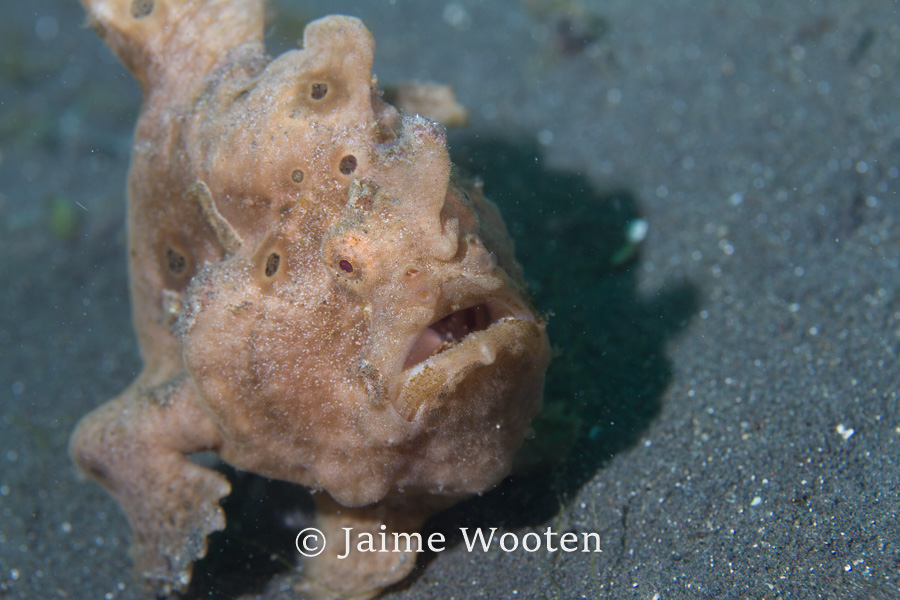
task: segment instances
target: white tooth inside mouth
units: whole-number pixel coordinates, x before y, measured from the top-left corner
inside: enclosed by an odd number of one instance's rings
[[[404,369],[409,369],[446,350],[461,342],[468,335],[476,332],[485,330],[495,323],[514,316],[511,311],[500,305],[482,303],[464,309],[458,310],[446,316],[427,327],[418,337],[414,343],[404,363]]]

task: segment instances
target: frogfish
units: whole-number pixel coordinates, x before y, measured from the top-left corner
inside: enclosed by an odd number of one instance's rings
[[[316,502],[315,528],[328,543],[321,548],[304,538],[299,591],[315,598],[367,598],[408,576],[421,549],[406,545],[394,552],[368,552],[344,532],[413,540],[428,517],[460,500],[487,491],[506,477],[542,403],[544,375],[551,356],[545,320],[531,304],[505,223],[478,183],[451,166],[444,126],[387,103],[372,70],[375,41],[359,19],[332,15],[307,24],[300,47],[272,59],[264,50],[264,0],[82,0],[91,25],[130,70],[142,88],[143,102],[135,131],[127,187],[128,255],[133,322],[145,366],[133,384],[80,420],[69,444],[74,463],[115,497],[134,532],[131,553],[137,575],[159,596],[183,592],[191,581],[193,562],[207,554],[208,536],[226,525],[220,500],[232,491],[226,476],[188,457],[209,450],[237,469],[305,486]]]

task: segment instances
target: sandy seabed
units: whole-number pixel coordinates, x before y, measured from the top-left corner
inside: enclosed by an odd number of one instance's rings
[[[447,537],[446,550],[423,553],[420,570],[387,598],[890,598],[900,596],[900,488],[900,405],[898,399],[900,332],[900,3],[888,1],[723,2],[711,0],[630,2],[625,0],[283,1],[273,4],[270,46],[274,54],[294,44],[307,20],[335,11],[362,17],[378,41],[376,72],[383,83],[425,78],[451,84],[471,111],[471,125],[449,136],[456,163],[484,179],[486,192],[502,206],[539,308],[551,313],[550,335],[559,352],[548,375],[544,429],[572,442],[564,463],[511,481],[436,518],[428,530]],[[141,96],[130,77],[89,29],[75,0],[12,2],[0,24],[0,472],[0,598],[142,598],[127,553],[130,531],[114,502],[99,487],[78,477],[65,452],[76,419],[122,389],[141,367],[130,322],[125,254],[123,193],[132,129]],[[293,539],[308,520],[309,499],[299,488],[229,471],[237,492],[228,500],[229,530],[214,537],[210,556],[198,565],[191,598],[290,598],[303,565]],[[602,552],[469,551],[460,528],[483,528],[524,540],[529,533],[597,533]],[[627,230],[643,219],[647,238],[628,251]]]

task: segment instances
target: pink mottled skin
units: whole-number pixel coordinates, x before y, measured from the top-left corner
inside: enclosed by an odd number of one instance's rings
[[[543,323],[528,302],[503,219],[477,186],[453,174],[442,127],[419,116],[405,116],[383,100],[371,72],[374,43],[367,29],[355,18],[332,16],[308,24],[302,48],[272,59],[264,55],[262,0],[83,0],[91,22],[142,84],[145,98],[136,131],[128,191],[128,232],[134,320],[146,368],[130,387],[80,421],[70,445],[75,462],[117,498],[134,531],[133,556],[138,573],[160,595],[186,589],[194,560],[205,555],[207,534],[225,527],[219,500],[231,491],[226,478],[187,459],[191,453],[210,449],[234,467],[307,486],[317,492],[319,526],[331,540],[324,554],[305,562],[304,592],[319,598],[364,598],[405,577],[415,565],[416,553],[345,553],[340,527],[372,532],[416,532],[431,514],[467,496],[483,492],[504,478],[540,404],[549,351]]]

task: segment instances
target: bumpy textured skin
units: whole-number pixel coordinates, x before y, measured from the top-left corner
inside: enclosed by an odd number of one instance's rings
[[[270,60],[262,44],[262,0],[83,0],[92,24],[139,80],[146,95],[137,127],[128,190],[129,251],[134,319],[146,368],[121,395],[84,417],[73,435],[70,451],[75,462],[116,497],[134,529],[133,557],[138,572],[159,595],[183,590],[190,581],[192,562],[206,553],[206,535],[225,526],[219,500],[231,491],[226,478],[185,458],[190,453],[210,449],[237,468],[304,485],[317,492],[319,527],[331,536],[325,553],[305,562],[305,591],[316,597],[367,597],[406,576],[415,564],[415,553],[353,553],[344,561],[341,526],[374,533],[415,532],[431,514],[467,496],[488,490],[505,476],[540,404],[549,351],[544,325],[527,301],[509,237],[495,207],[483,197],[480,186],[459,181],[452,173],[442,127],[421,117],[403,115],[382,100],[371,70],[375,42],[359,20],[334,15],[308,24],[301,48]]]

